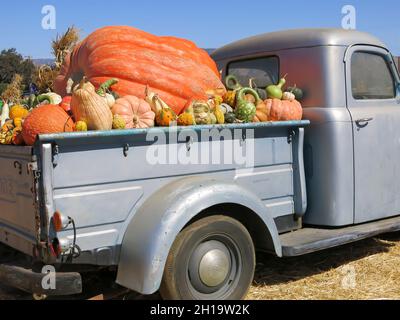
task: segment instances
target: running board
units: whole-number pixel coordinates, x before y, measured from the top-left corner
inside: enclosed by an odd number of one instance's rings
[[[282,248],[282,255],[288,257],[293,256],[297,256],[353,242],[363,239],[372,237],[380,234],[394,232],[400,230],[400,216],[392,218],[358,225],[350,226],[342,228],[331,229],[313,228],[306,228],[280,235],[280,237]]]

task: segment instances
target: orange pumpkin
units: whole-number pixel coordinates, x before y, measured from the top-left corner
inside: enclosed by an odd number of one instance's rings
[[[252,122],[282,121],[301,120],[302,118],[302,107],[300,103],[296,100],[291,101],[287,100],[272,99],[268,99],[259,103],[257,106],[256,114]]]
[[[253,120],[253,122],[265,122],[269,121],[270,111],[271,104],[267,104],[266,101],[263,101],[259,102],[256,108],[256,114]]]
[[[27,145],[33,145],[35,141],[38,134],[58,133],[63,132],[72,132],[73,130],[74,124],[71,118],[60,106],[56,105],[42,105],[32,110],[28,116],[25,120],[22,127],[22,136],[24,140]]]
[[[150,105],[145,101],[135,96],[128,95],[122,98],[116,100],[115,104],[113,105],[112,110],[113,115],[119,115],[125,120],[127,129],[132,128],[146,128],[154,126],[155,113],[151,109]]]
[[[269,112],[268,121],[282,121],[301,120],[302,118],[303,112],[301,104],[296,100],[292,101],[286,100],[272,99],[268,99],[263,102],[266,104],[266,108],[270,110]]]
[[[145,85],[150,86],[172,109],[177,114],[181,113],[187,103],[193,100],[207,100],[206,90],[220,87],[224,95],[225,90],[215,63],[205,51],[197,47],[193,42],[173,37],[159,37],[129,26],[111,26],[97,30],[76,46],[71,55],[66,58],[60,73],[55,81],[55,91],[65,97],[68,78],[72,78],[76,83],[85,75],[91,83],[98,87],[105,81],[111,78],[119,79],[118,84],[113,85],[113,91],[121,96],[132,95],[145,99]]]

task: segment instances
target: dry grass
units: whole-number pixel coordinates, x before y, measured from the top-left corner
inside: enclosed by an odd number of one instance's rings
[[[293,299],[300,300],[367,299],[400,299],[400,233],[395,233],[315,253],[300,257],[281,259],[266,255],[259,255],[254,282],[246,299],[257,300],[282,300]]]
[[[11,102],[17,104],[19,103],[22,97],[22,84],[23,78],[20,74],[15,74],[12,80],[12,81],[6,88],[2,94],[0,98],[2,100],[3,100],[7,102]]]
[[[365,240],[344,246],[323,251],[296,258],[278,258],[268,255],[259,255],[254,282],[246,298],[250,300],[286,300],[290,299],[303,300],[361,299],[365,300],[388,299],[400,299],[400,232]],[[88,292],[82,295],[57,298],[60,299],[86,299],[104,292],[104,288],[111,288],[111,275],[97,273],[93,279],[88,279],[85,285]],[[31,296],[10,288],[2,288],[0,283],[0,299],[31,299]],[[122,295],[117,299],[152,300],[161,298],[158,294],[150,296],[142,296],[135,293],[131,293],[127,295]]]

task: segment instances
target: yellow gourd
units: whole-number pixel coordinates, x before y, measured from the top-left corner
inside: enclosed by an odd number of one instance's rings
[[[189,126],[194,125],[196,124],[194,116],[193,109],[191,108],[189,108],[184,111],[184,112],[180,114],[177,120],[178,125],[181,126]]]
[[[116,130],[121,130],[126,128],[126,123],[123,117],[117,114],[115,114],[113,118],[112,128]]]
[[[79,121],[75,123],[75,131],[80,132],[86,131],[88,130],[86,122],[82,121]]]
[[[10,119],[20,118],[22,119],[26,118],[29,113],[29,112],[26,108],[21,105],[13,105],[10,109],[9,115]]]

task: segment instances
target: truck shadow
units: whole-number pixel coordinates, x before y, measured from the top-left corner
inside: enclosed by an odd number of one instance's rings
[[[253,285],[259,287],[283,284],[320,274],[347,264],[373,255],[377,255],[387,252],[394,246],[400,246],[400,232],[383,235],[334,248],[298,257],[284,258],[280,258],[264,253],[257,253],[257,263]],[[103,293],[104,297],[96,298],[94,300],[107,300],[111,299],[122,300],[157,300],[161,299],[159,293],[148,296],[144,296],[134,292],[123,290],[113,282],[115,278],[115,273],[106,271],[98,273],[88,273],[83,276],[85,292],[79,295],[64,297],[50,297],[49,300],[73,300],[90,299]],[[7,288],[7,290],[0,285],[0,300],[6,299],[29,300],[33,297],[16,289]],[[377,260],[377,269],[379,263]]]
[[[341,246],[297,257],[280,258],[264,253],[257,253],[257,262],[254,280],[253,284],[257,286],[264,286],[282,284],[298,280],[322,273],[372,255],[388,252],[392,246],[400,245],[400,232],[395,233],[386,234]]]

